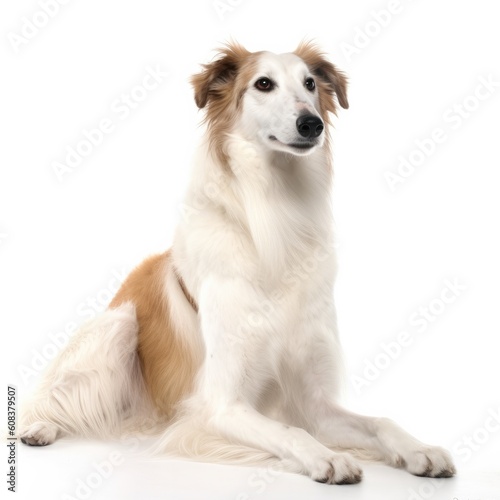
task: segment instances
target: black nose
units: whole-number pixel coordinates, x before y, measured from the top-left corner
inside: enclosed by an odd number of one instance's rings
[[[296,123],[297,129],[299,133],[302,137],[309,138],[315,138],[321,135],[324,128],[324,125],[321,119],[316,116],[312,115],[302,115],[297,119]]]

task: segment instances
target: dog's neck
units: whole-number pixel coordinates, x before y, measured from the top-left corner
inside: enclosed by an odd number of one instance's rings
[[[247,248],[254,247],[262,276],[269,282],[274,278],[278,280],[295,268],[301,266],[308,255],[317,250],[322,256],[331,251],[332,244],[331,185],[331,173],[328,161],[329,155],[325,146],[308,156],[299,157],[266,150],[235,134],[228,138],[225,149],[228,159],[228,165],[221,165],[219,160],[212,155],[209,141],[202,143],[196,158],[188,196],[185,201],[187,230],[196,231],[206,223],[206,218],[211,212],[217,218],[222,217],[239,232],[248,238]]]

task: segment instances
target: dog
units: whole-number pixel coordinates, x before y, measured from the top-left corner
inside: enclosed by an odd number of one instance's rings
[[[103,315],[82,326],[43,377],[41,384],[22,416],[20,438],[29,445],[47,445],[64,435],[108,437],[143,430],[151,418],[161,435],[156,439],[158,451],[180,453],[201,460],[256,465],[273,463],[282,470],[305,474],[319,482],[331,484],[358,484],[363,474],[357,458],[381,461],[419,476],[452,477],[456,470],[446,450],[421,443],[390,420],[354,414],[338,405],[342,363],[332,291],[336,270],[330,199],[332,179],[329,127],[338,107],[348,108],[347,79],[312,42],[302,42],[293,53],[250,52],[234,42],[227,45],[192,78],[196,105],[205,111],[206,134],[195,155],[194,168],[171,250],[147,259],[129,275]]]

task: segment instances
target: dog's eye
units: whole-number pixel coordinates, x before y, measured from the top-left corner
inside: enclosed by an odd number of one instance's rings
[[[314,91],[314,90],[316,86],[315,82],[313,78],[307,78],[304,84],[306,88],[310,91]]]
[[[260,78],[255,82],[255,86],[258,90],[263,91],[269,91],[273,89],[274,85],[272,81],[268,78]]]

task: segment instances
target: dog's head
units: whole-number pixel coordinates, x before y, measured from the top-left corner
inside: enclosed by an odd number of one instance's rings
[[[239,45],[232,44],[221,50],[217,59],[203,66],[203,71],[192,78],[197,106],[207,110],[206,117],[215,153],[225,162],[224,142],[227,134],[236,132],[270,150],[285,152],[293,155],[304,156],[323,146],[326,134],[325,128],[329,121],[328,112],[336,113],[335,97],[341,107],[348,108],[346,77],[332,65],[312,43],[302,43],[294,52],[277,55],[269,52],[250,52]]]

